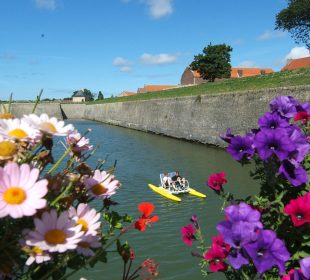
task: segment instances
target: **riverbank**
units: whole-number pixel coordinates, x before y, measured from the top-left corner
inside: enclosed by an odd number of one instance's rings
[[[305,86],[278,88],[249,91],[232,92],[180,97],[152,99],[128,102],[103,103],[99,104],[69,104],[45,103],[39,104],[36,110],[38,114],[45,112],[58,118],[71,119],[87,119],[138,130],[190,141],[219,146],[225,146],[224,142],[220,139],[219,135],[224,132],[229,126],[235,134],[242,134],[248,131],[253,127],[257,126],[257,120],[268,108],[270,101],[276,97],[282,95],[290,95],[303,102],[307,101],[310,102],[310,85]],[[18,117],[31,112],[34,104],[30,103],[12,103],[12,112]]]

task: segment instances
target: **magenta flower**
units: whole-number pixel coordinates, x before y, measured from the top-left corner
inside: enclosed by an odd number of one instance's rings
[[[281,279],[282,280],[302,280],[303,278],[302,274],[300,269],[296,270],[297,269],[291,269],[288,274],[284,275]]]
[[[294,199],[290,200],[289,204],[286,205],[283,212],[290,215],[294,226],[297,227],[310,222],[310,193],[307,193],[307,194],[303,196],[296,199]]]
[[[227,265],[224,261],[224,260],[226,256],[225,252],[218,246],[214,244],[209,251],[208,251],[204,254],[203,258],[208,261],[210,266],[210,270],[214,272],[222,271],[226,271],[227,269]]]
[[[186,245],[191,246],[192,246],[193,240],[195,240],[195,233],[196,231],[194,227],[190,224],[188,224],[188,225],[181,228],[181,232],[183,236],[183,241]]]
[[[230,250],[230,248],[231,248],[229,244],[225,243],[223,238],[221,234],[217,234],[219,235],[213,237],[212,240],[212,245],[214,244],[222,248],[222,249],[227,255]]]
[[[217,191],[220,191],[222,189],[222,185],[225,183],[227,183],[227,181],[225,177],[227,175],[223,172],[219,172],[221,173],[217,173],[213,174],[209,177],[207,182],[208,186]]]
[[[295,116],[294,117],[294,121],[296,122],[301,121],[305,126],[310,118],[310,114],[306,112],[297,112]]]

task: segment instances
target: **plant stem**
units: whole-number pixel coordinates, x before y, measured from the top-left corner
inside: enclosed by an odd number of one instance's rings
[[[39,95],[37,97],[36,102],[33,108],[32,113],[34,113],[38,104],[39,104],[41,96],[43,92],[43,89],[41,89]]]
[[[60,164],[65,158],[69,153],[71,150],[69,147],[65,152],[53,166],[53,167],[46,173],[51,174],[57,169]]]
[[[74,183],[70,182],[63,192],[57,197],[52,201],[51,206],[54,206],[65,194],[69,191],[73,184]]]

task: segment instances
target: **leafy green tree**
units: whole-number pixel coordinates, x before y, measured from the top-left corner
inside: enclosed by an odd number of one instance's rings
[[[276,15],[276,29],[281,30],[288,31],[294,39],[296,43],[305,43],[307,47],[310,51],[310,0],[288,0],[288,7],[284,9]]]
[[[84,89],[84,95],[86,96],[86,100],[89,101],[93,101],[94,100],[94,96],[90,90],[86,89]]]
[[[194,61],[190,65],[191,69],[198,71],[203,79],[208,80],[213,83],[216,78],[230,78],[231,67],[230,60],[230,53],[233,48],[228,45],[224,44],[212,45],[211,42],[208,46],[203,49],[203,53],[198,55],[194,56]]]
[[[104,98],[103,94],[100,90],[98,94],[97,100],[103,100]]]

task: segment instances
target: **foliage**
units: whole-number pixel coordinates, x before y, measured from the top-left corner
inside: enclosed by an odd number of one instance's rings
[[[81,135],[71,124],[65,125],[63,121],[58,120],[45,114],[39,116],[35,114],[24,115],[21,119],[16,118],[10,111],[5,111],[0,117],[0,198],[1,202],[0,213],[0,279],[58,279],[66,279],[82,268],[91,268],[98,262],[106,263],[110,253],[118,252],[125,267],[129,259],[125,254],[132,250],[127,241],[122,241],[122,236],[132,229],[140,231],[145,230],[149,224],[158,220],[157,216],[149,217],[150,209],[154,211],[154,205],[146,202],[137,205],[141,215],[135,219],[127,214],[119,213],[112,209],[116,203],[112,200],[112,196],[119,191],[121,184],[113,174],[115,170],[115,166],[104,168],[105,162],[99,160],[93,170],[87,163],[94,153],[94,149],[86,135],[89,131]],[[126,280],[142,277],[147,273],[151,276],[157,276],[157,265],[153,264],[138,267],[134,273],[121,276],[121,271],[119,278]],[[59,158],[54,158],[55,143],[61,146],[64,150]],[[113,246],[112,251],[107,252]]]
[[[276,17],[276,29],[281,29],[289,32],[292,36],[295,39],[296,43],[305,43],[307,47],[310,51],[310,0],[288,0],[288,7],[279,12]]]
[[[310,69],[298,69],[300,70],[277,72],[258,76],[250,77],[245,77],[241,79],[231,79],[215,81],[214,83],[207,83],[199,85],[187,87],[183,87],[161,91],[137,94],[132,96],[112,98],[106,98],[101,101],[95,101],[88,104],[101,103],[120,102],[155,99],[160,98],[169,98],[185,96],[194,96],[218,93],[227,93],[240,92],[252,90],[259,90],[271,88],[306,85],[310,85]]]
[[[103,94],[100,90],[98,94],[97,100],[103,100],[104,98]]]
[[[190,65],[191,69],[199,72],[203,79],[209,80],[210,82],[214,82],[217,77],[218,79],[225,78],[230,78],[231,67],[230,60],[230,53],[232,50],[231,46],[225,44],[213,45],[210,44],[203,49],[203,53],[198,55],[194,56],[194,61]]]
[[[197,241],[198,251],[191,252],[193,256],[200,258],[201,271],[204,276],[217,272],[223,272],[227,279],[280,279],[284,280],[295,279],[305,280],[310,278],[310,238],[309,234],[310,216],[310,186],[309,182],[310,166],[310,102],[301,103],[290,96],[279,96],[270,103],[271,110],[259,118],[258,122],[259,126],[243,136],[233,135],[230,129],[221,137],[229,144],[227,150],[233,158],[243,165],[253,162],[254,166],[251,176],[260,182],[261,188],[257,195],[241,199],[235,198],[233,194],[225,192],[223,185],[227,183],[226,174],[222,172],[210,176],[207,183],[223,200],[224,219],[217,224],[218,235],[213,237],[211,246],[207,246],[196,216],[192,216],[191,223],[182,228],[183,240],[186,245],[190,246]]]

